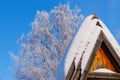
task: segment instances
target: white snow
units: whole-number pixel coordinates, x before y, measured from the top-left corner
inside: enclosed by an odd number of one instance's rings
[[[100,72],[105,73],[116,73],[116,72],[103,68],[99,68],[101,69],[98,69],[92,72],[95,72],[102,73]]]
[[[63,56],[63,57],[59,65],[57,72],[57,80],[64,80],[66,76],[67,75],[71,65],[75,57],[75,66],[76,68],[80,60],[82,53],[83,55],[81,67],[82,71],[82,74],[87,66],[87,62],[88,62],[92,51],[98,38],[101,31],[103,32],[113,46],[117,53],[120,58],[120,48],[116,41],[105,25],[104,25],[100,19],[94,19],[92,20],[93,15],[91,15],[87,17],[78,30],[74,38],[71,43],[71,44],[68,48]],[[111,71],[103,69],[99,69],[101,70],[97,70],[95,71],[100,71],[111,72]],[[102,26],[102,29],[101,27],[96,25],[97,21],[99,21]]]
[[[116,40],[115,39],[112,34],[108,29],[104,23],[100,20],[99,21],[101,24],[103,28],[102,30],[108,40],[111,44],[113,48],[114,48],[117,53],[117,54],[120,58],[120,47]]]

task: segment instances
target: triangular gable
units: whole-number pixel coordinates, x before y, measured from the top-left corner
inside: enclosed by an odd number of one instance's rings
[[[107,54],[101,47],[98,49],[98,51],[95,57],[91,67],[90,70],[90,72],[92,72],[98,69],[104,68],[112,71],[117,72],[116,68],[115,68],[110,59],[106,54]],[[110,54],[108,54],[108,55],[109,55]]]
[[[94,58],[91,68],[90,67],[89,74],[88,75],[87,80],[120,80],[120,67],[117,63],[115,59],[112,55],[111,53],[105,44],[104,41],[101,43],[101,45],[98,50],[96,56]]]
[[[86,80],[88,75],[89,75],[91,69],[94,63],[95,58],[96,58],[98,52],[98,56],[99,54],[99,49],[102,49],[104,52],[104,57],[107,57],[106,61],[107,59],[108,61],[106,62],[111,62],[109,63],[112,67],[112,69],[108,68],[110,67],[106,68],[109,69],[118,73],[120,73],[120,48],[116,41],[105,25],[104,25],[100,19],[94,15],[90,15],[92,16],[88,16],[82,24],[80,28],[78,30],[74,38],[69,47],[66,51],[64,55],[60,64],[59,65],[57,72],[57,80],[70,80],[68,79],[74,80],[78,80],[78,79],[82,80]],[[109,53],[106,53],[106,48]],[[111,53],[110,54],[110,55],[107,54]]]

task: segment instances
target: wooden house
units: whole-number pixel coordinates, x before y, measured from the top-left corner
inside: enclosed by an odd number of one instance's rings
[[[57,74],[57,80],[120,80],[120,47],[115,39],[104,23],[95,15],[91,15],[87,17],[86,18],[81,25],[77,31],[77,32],[73,38],[73,39],[67,49],[58,67]]]

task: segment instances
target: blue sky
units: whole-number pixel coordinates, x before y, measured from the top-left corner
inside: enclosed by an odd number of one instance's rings
[[[119,6],[120,0],[0,0],[0,78],[2,78],[2,80],[12,80],[14,79],[13,75],[13,71],[9,70],[9,66],[10,68],[13,64],[13,62],[11,58],[10,57],[9,52],[14,52],[16,55],[18,51],[18,46],[16,43],[17,40],[22,34],[23,33],[27,34],[31,29],[30,23],[34,20],[34,16],[35,16],[37,10],[42,10],[49,11],[54,8],[54,7],[59,5],[59,3],[67,3],[67,1],[69,1],[71,6],[73,7],[75,5],[79,6],[81,9],[82,10],[81,13],[85,16],[95,13],[108,27],[112,33],[116,36],[116,38],[120,44],[120,41],[120,21],[120,4]]]

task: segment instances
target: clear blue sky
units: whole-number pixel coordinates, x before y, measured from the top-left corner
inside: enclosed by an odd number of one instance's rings
[[[17,40],[20,36],[23,33],[27,34],[31,29],[30,24],[34,19],[35,14],[37,10],[41,10],[50,11],[50,9],[53,9],[55,5],[56,6],[60,4],[58,3],[65,3],[68,1],[69,1],[71,6],[77,5],[81,8],[82,12],[81,13],[85,16],[95,13],[100,17],[103,21],[114,34],[119,42],[120,44],[120,40],[118,36],[120,36],[119,33],[120,35],[120,0],[4,0],[0,0],[0,78],[2,78],[2,80],[13,80],[13,72],[8,69],[10,67],[13,65],[13,62],[11,58],[10,57],[9,52],[12,52],[17,53],[18,49],[18,45],[16,43]]]

